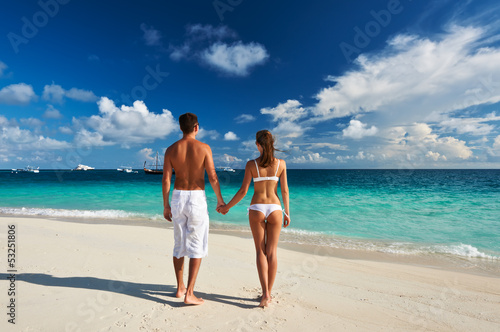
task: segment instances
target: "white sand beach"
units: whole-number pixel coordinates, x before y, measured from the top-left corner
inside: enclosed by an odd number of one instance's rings
[[[280,247],[278,253],[279,266],[272,305],[264,309],[257,307],[260,287],[254,260],[254,251],[252,238],[210,233],[209,256],[203,260],[194,293],[206,300],[202,306],[187,306],[174,296],[175,280],[172,265],[172,229],[164,228],[115,224],[91,224],[36,218],[17,218],[0,216],[1,265],[0,297],[4,313],[0,322],[0,331],[298,331],[500,331],[500,276],[489,276],[397,263],[341,258],[324,254],[326,249],[318,248],[316,255],[291,249],[289,245]],[[9,224],[16,224],[16,308],[15,325],[8,323],[8,297],[7,232]]]

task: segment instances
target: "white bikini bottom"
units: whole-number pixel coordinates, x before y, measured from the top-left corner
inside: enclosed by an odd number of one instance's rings
[[[263,213],[266,219],[267,219],[269,215],[273,212],[278,210],[283,212],[284,214],[284,211],[281,206],[282,205],[274,204],[251,204],[247,210],[253,210],[258,211]]]

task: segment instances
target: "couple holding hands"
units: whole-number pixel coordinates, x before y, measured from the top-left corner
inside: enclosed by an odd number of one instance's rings
[[[262,297],[259,306],[268,306],[272,299],[271,294],[277,271],[277,246],[281,229],[282,220],[285,228],[290,224],[289,209],[289,197],[285,161],[274,157],[274,139],[270,132],[265,129],[256,133],[256,145],[261,157],[247,162],[243,181],[241,187],[228,204],[224,204],[210,146],[195,139],[199,131],[199,124],[196,115],[189,113],[179,116],[179,124],[184,136],[168,148],[165,153],[162,187],[163,191],[164,217],[169,221],[173,221],[174,237],[173,263],[177,281],[177,297],[184,297],[185,304],[203,304],[204,300],[195,296],[193,291],[202,258],[208,254],[208,240],[209,220],[205,192],[205,170],[208,174],[208,179],[217,197],[217,212],[225,214],[245,197],[253,178],[254,184],[254,194],[248,209],[249,221],[255,245],[257,268],[262,289]],[[184,256],[190,257],[188,281],[186,288],[183,278]],[[172,170],[175,169],[175,179],[171,202],[169,201]],[[276,190],[280,181],[284,208],[283,210]]]

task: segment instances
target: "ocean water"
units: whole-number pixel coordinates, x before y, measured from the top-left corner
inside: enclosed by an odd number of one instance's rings
[[[285,241],[323,245],[338,248],[384,252],[402,255],[449,255],[467,259],[479,259],[500,262],[500,170],[288,170],[292,224],[283,231]],[[162,216],[161,175],[147,175],[141,170],[136,174],[121,173],[114,170],[97,170],[84,172],[41,170],[39,174],[27,173],[13,174],[9,171],[0,171],[0,214],[5,215],[111,219],[145,221],[153,224],[166,223]],[[215,211],[216,198],[207,180],[206,190],[212,228],[248,230],[247,209],[253,192],[251,188],[246,197],[224,217]],[[234,173],[218,173],[224,198],[227,203],[240,187],[244,175],[241,169]]]

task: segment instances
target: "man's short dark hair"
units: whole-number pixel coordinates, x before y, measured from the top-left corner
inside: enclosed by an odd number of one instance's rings
[[[198,123],[198,120],[196,115],[192,113],[184,113],[186,114],[182,114],[179,118],[179,121],[180,127],[183,133],[186,134],[193,132],[194,128]]]

